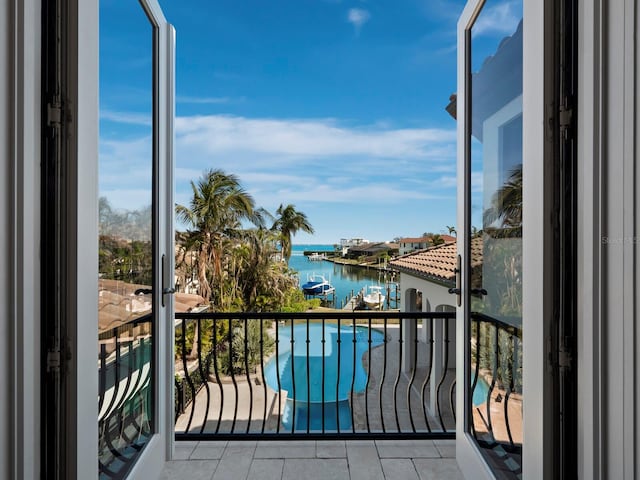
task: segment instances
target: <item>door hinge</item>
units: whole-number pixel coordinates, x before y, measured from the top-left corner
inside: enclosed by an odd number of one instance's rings
[[[562,343],[559,347],[558,352],[558,357],[557,361],[560,369],[566,369],[571,370],[573,362],[573,355],[572,348],[569,346],[572,345],[572,337],[563,337]]]
[[[564,337],[563,344],[557,346],[557,348],[554,348],[554,342],[552,337],[547,337],[547,366],[551,372],[557,368],[571,370],[573,363],[573,351],[571,347],[571,337]]]
[[[59,371],[61,366],[61,352],[58,348],[54,350],[49,350],[47,353],[47,358],[46,362],[47,366],[47,372],[55,371]]]
[[[58,347],[50,349],[47,352],[46,360],[47,372],[53,371],[58,372],[64,367],[68,364],[72,357],[71,353],[70,342],[67,338],[65,340],[62,347]]]
[[[567,100],[565,100],[564,104],[560,106],[558,114],[558,118],[560,130],[562,136],[565,140],[570,138],[570,133],[572,129],[574,121],[573,109],[569,105]]]
[[[560,349],[558,352],[558,366],[562,369],[572,369],[572,355],[570,351],[566,349]]]
[[[47,122],[48,126],[55,127],[60,126],[62,122],[63,115],[63,111],[61,105],[57,104],[47,104]]]

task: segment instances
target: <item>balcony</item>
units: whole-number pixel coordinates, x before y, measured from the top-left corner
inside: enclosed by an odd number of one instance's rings
[[[176,313],[175,414],[176,457],[164,470],[165,478],[302,478],[314,478],[384,478],[455,478],[460,475],[455,460],[456,387],[454,331],[455,312],[385,312],[267,313]],[[518,475],[521,463],[522,426],[520,330],[514,326],[474,313],[471,328],[471,430],[492,468]],[[148,317],[101,335],[100,363],[101,469],[105,472],[126,471],[149,435],[142,390],[148,386]]]

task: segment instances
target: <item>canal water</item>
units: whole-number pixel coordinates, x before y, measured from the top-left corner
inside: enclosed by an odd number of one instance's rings
[[[335,308],[340,308],[350,297],[352,292],[358,293],[362,288],[374,285],[380,285],[384,287],[386,282],[392,279],[375,269],[336,264],[328,261],[311,261],[304,255],[304,251],[321,253],[334,251],[334,245],[308,244],[292,245],[292,254],[289,264],[290,268],[298,272],[300,284],[305,283],[310,275],[323,275],[335,289]],[[397,308],[392,301],[390,307]],[[394,297],[396,292],[392,292],[392,300]],[[385,299],[385,310],[388,303]]]

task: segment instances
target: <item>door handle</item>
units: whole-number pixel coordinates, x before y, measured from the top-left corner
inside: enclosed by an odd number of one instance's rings
[[[486,296],[488,293],[486,289],[482,288],[474,288],[472,289],[471,290],[471,294],[474,295],[479,295]]]
[[[165,306],[165,295],[172,295],[176,293],[176,289],[172,287],[167,286],[166,269],[166,256],[164,253],[162,256],[161,268],[162,290],[161,302],[163,307]]]
[[[457,297],[457,306],[460,307],[461,305],[462,294],[461,287],[461,255],[457,255],[457,261],[456,268],[453,270],[456,275],[456,288],[449,288],[448,291],[449,294],[455,294]]]

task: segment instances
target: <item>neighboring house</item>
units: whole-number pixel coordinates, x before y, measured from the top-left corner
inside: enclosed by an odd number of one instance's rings
[[[454,241],[403,255],[392,260],[389,264],[391,268],[400,272],[400,287],[405,300],[402,310],[411,311],[439,311],[438,307],[455,306],[455,299],[447,290],[456,286],[457,243]],[[482,238],[474,238],[471,245],[474,252],[472,268],[476,269],[482,267]],[[412,302],[407,294],[411,290],[421,292],[421,303]]]
[[[369,243],[369,241],[363,238],[354,238],[348,239],[342,238],[340,241],[340,246],[341,254],[344,258],[347,254],[349,249],[356,246]]]
[[[411,237],[403,238],[399,240],[399,254],[403,255],[410,252],[427,248],[433,245],[433,240],[432,236],[422,236],[420,237]],[[440,237],[445,243],[449,243],[455,241],[455,237],[448,235],[440,235]]]
[[[393,256],[398,250],[398,244],[386,242],[376,242],[374,243],[365,243],[349,248],[346,255],[347,258],[356,259],[363,257],[374,257],[386,252],[389,256]]]
[[[421,311],[426,312],[455,311],[456,299],[448,290],[456,286],[457,245],[455,241],[403,255],[394,259],[389,263],[389,267],[399,272],[399,280],[401,296],[403,303],[401,310],[410,312]],[[482,238],[474,238],[472,242],[473,255],[474,261],[472,269],[482,269]],[[450,336],[449,367],[455,367],[455,320],[450,320],[449,325]],[[425,319],[422,326],[420,341],[427,342],[429,321]],[[435,340],[442,342],[442,330],[439,329]]]

